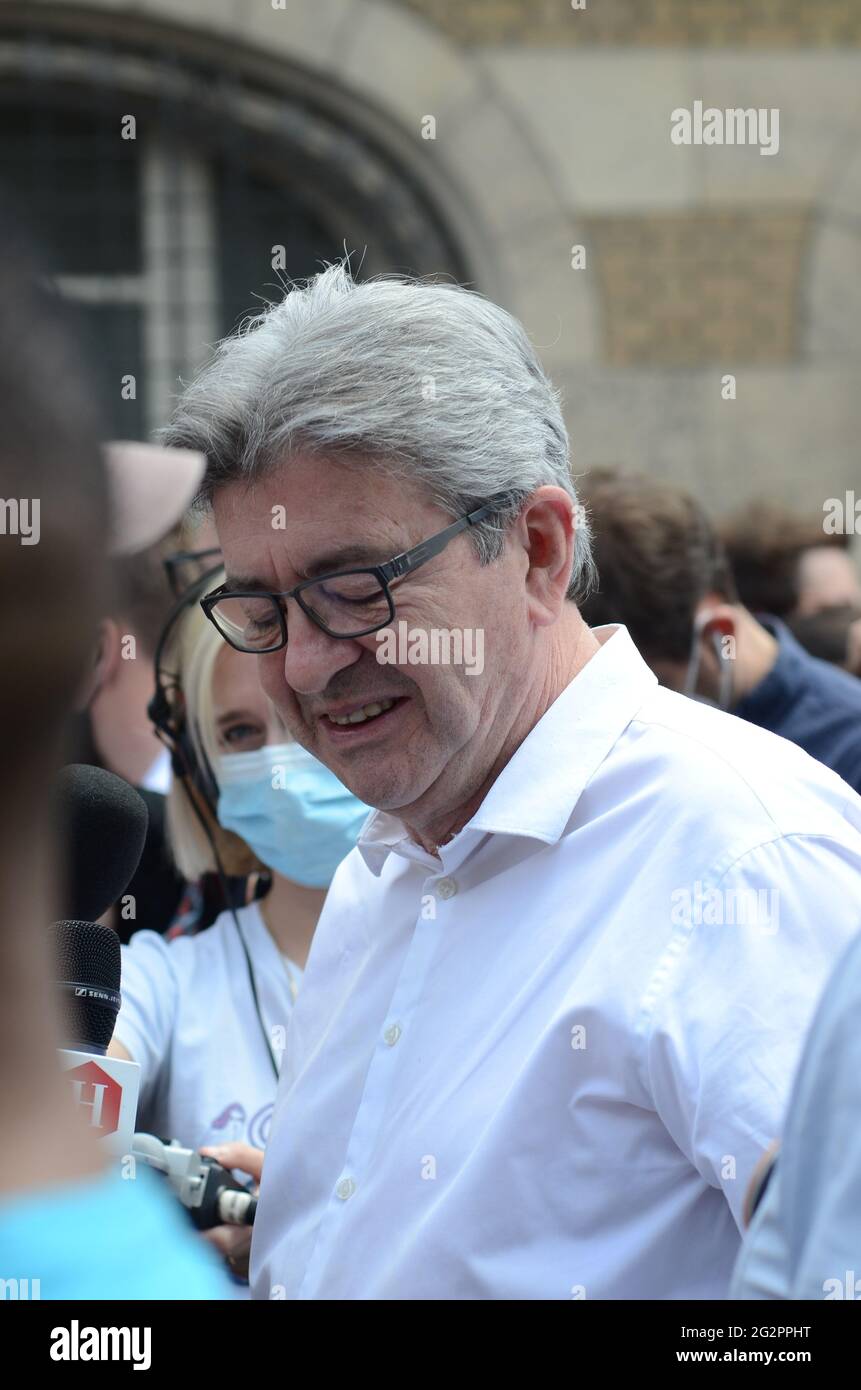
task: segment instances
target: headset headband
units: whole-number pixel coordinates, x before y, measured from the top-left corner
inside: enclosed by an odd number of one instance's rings
[[[216,817],[219,788],[213,768],[203,748],[198,751],[190,732],[184,711],[170,697],[170,692],[181,688],[176,675],[165,670],[162,664],[167,646],[177,624],[186,613],[205,593],[213,578],[224,566],[218,564],[199,576],[181,596],[170,611],[160,634],[154,657],[155,691],[147,707],[147,714],[159,737],[171,754],[172,770],[179,779],[190,782],[200,793],[212,815]]]

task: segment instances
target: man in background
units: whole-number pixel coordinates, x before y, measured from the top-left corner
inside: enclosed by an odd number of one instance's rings
[[[592,521],[601,587],[586,600],[583,613],[590,625],[623,622],[662,685],[716,703],[744,719],[793,741],[861,792],[861,685],[853,676],[807,654],[780,619],[769,613],[753,613],[740,600],[729,561],[716,528],[695,498],[676,485],[609,468],[593,470],[583,481],[581,496]]]
[[[751,611],[764,612],[785,620],[847,605],[861,607],[861,580],[851,553],[851,536],[846,533],[827,534],[823,529],[771,503],[760,501],[751,503],[721,525],[719,533],[725,547],[734,576],[740,601]]]

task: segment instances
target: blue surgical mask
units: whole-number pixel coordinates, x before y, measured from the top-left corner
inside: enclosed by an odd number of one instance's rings
[[[267,745],[255,751],[224,755],[219,761],[218,776],[220,792],[217,811],[219,824],[239,835],[267,867],[306,887],[327,888],[339,863],[355,845],[361,826],[372,808],[359,801],[327,767],[297,743]]]

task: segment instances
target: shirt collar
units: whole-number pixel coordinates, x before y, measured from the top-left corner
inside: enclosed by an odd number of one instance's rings
[[[412,841],[402,821],[391,813],[378,811],[370,816],[357,842],[368,869],[378,876],[390,851],[437,871],[456,846],[481,834],[498,833],[536,838],[550,844],[558,841],[584,788],[657,683],[624,627],[613,625],[592,629],[601,646],[528,734],[494,782],[474,816],[435,858]]]

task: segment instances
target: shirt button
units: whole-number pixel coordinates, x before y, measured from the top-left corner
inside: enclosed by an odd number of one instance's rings
[[[436,895],[443,900],[451,899],[457,892],[457,885],[454,879],[446,877],[439,880],[436,886]]]
[[[383,1035],[385,1042],[391,1047],[397,1043],[401,1035],[402,1031],[401,1027],[397,1022],[388,1027],[385,1031]]]
[[[338,1183],[336,1187],[336,1194],[339,1199],[346,1201],[352,1196],[356,1189],[356,1182],[351,1178],[342,1178]]]

